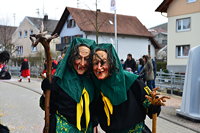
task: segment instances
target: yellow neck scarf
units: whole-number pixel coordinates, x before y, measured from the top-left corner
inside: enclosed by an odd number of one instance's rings
[[[81,131],[81,117],[83,113],[83,101],[82,96],[84,97],[85,105],[85,110],[86,124],[86,128],[87,130],[90,119],[90,115],[89,104],[90,102],[89,95],[85,88],[84,87],[81,98],[79,103],[77,103],[77,112],[76,110],[77,114],[77,119],[76,117],[77,121],[77,125],[76,123],[78,129]]]
[[[109,99],[105,96],[103,96],[105,95],[101,92],[103,103],[104,101],[104,110],[106,114],[107,118],[107,123],[109,127],[110,125],[110,114],[113,114],[113,107]]]

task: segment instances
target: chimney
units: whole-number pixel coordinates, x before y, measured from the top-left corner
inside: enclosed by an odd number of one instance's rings
[[[48,15],[46,13],[44,16],[44,19],[42,20],[47,21],[48,19]]]

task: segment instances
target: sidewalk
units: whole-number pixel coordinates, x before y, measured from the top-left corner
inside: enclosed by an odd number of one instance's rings
[[[195,122],[191,120],[188,120],[180,116],[177,116],[176,113],[176,109],[180,109],[181,104],[182,100],[182,97],[174,95],[167,94],[165,93],[161,93],[161,95],[170,96],[171,99],[168,99],[166,103],[166,106],[163,106],[162,109],[161,113],[158,119],[158,130],[160,129],[161,131],[157,133],[159,133],[163,132],[164,133],[185,133],[183,132],[188,133],[193,132],[200,133],[200,122]],[[173,128],[173,125],[177,125],[177,127],[175,128]],[[184,132],[187,131],[188,129],[188,132]],[[150,125],[149,127],[151,127]],[[160,127],[161,125],[161,129]],[[163,126],[164,125],[166,126]],[[170,125],[172,126],[169,126]]]
[[[23,79],[22,82],[18,82],[19,78],[14,76],[9,80],[0,80],[0,81],[5,82],[19,86],[20,86],[27,89],[35,92],[39,94],[42,94],[41,85],[41,83],[42,79],[38,78],[31,78],[31,82],[28,82],[28,79],[26,78]]]
[[[158,117],[157,124],[157,133],[200,133],[200,121],[199,123],[191,121],[192,120],[183,119],[185,118],[176,115],[176,109],[179,109],[181,105],[182,98],[180,96],[165,94],[167,93],[161,93],[161,95],[170,96],[171,99],[167,100],[166,105],[167,106],[163,106],[162,109],[160,116]],[[6,82],[20,86],[40,94],[42,94],[41,86],[41,82],[42,80],[38,78],[31,78],[31,82],[29,83],[25,78],[22,82],[18,82],[18,78],[13,76],[11,80],[2,80],[0,81]],[[146,121],[145,119],[146,124],[151,130],[151,123],[152,121],[147,117]],[[99,133],[104,133],[101,129]]]

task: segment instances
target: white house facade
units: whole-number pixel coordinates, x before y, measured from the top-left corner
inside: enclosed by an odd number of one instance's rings
[[[130,33],[121,32],[125,30],[124,29],[119,30],[117,37],[118,43],[119,44],[115,45],[115,37],[113,32],[112,31],[108,31],[106,30],[110,28],[114,29],[114,25],[108,22],[104,31],[102,30],[103,31],[100,30],[98,34],[98,43],[112,43],[116,49],[120,59],[124,59],[125,60],[127,56],[130,52],[137,61],[140,58],[144,55],[148,55],[149,54],[153,59],[155,56],[155,45],[153,45],[149,38],[152,37],[150,33],[140,22],[138,22],[144,31],[140,34],[141,33],[134,35]],[[83,16],[78,16],[78,18],[74,12],[76,12],[81,9],[67,8],[66,8],[54,32],[59,34],[61,39],[61,44],[58,45],[59,48],[61,46],[60,50],[64,47],[68,47],[70,43],[74,37],[82,37],[94,40],[96,41],[96,33],[95,28],[91,26],[92,24],[83,26],[84,22],[84,20],[79,18]],[[126,23],[122,26],[121,24],[118,29],[125,27]],[[107,21],[111,21],[109,18],[108,20],[104,20]],[[129,17],[131,16],[127,16],[127,18]],[[109,15],[111,14],[106,13]]]
[[[194,47],[200,45],[200,38],[198,37],[200,33],[200,4],[200,0],[164,0],[156,10],[156,11],[161,12],[165,12],[167,13],[168,21],[168,34],[167,63],[167,67],[169,71],[176,72],[185,73],[188,60],[189,50]]]

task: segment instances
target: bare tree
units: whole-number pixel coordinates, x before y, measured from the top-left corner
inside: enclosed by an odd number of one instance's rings
[[[96,8],[94,12],[89,6],[85,5],[89,10],[89,12],[85,10],[76,10],[75,15],[76,13],[77,18],[75,19],[83,18],[79,21],[78,22],[81,27],[81,25],[84,26],[89,27],[89,28],[94,30],[96,35],[96,41],[98,44],[98,39],[102,28],[107,25],[108,21],[113,19],[115,17],[111,15],[105,15],[105,13],[101,13],[101,10],[96,7],[98,7],[98,3],[97,0],[96,1],[95,6]],[[91,17],[88,17],[89,16]]]
[[[11,43],[12,35],[16,29],[18,27],[14,27],[5,25],[0,25],[0,48],[1,50],[5,50],[9,52],[11,54],[15,48],[14,44]]]

